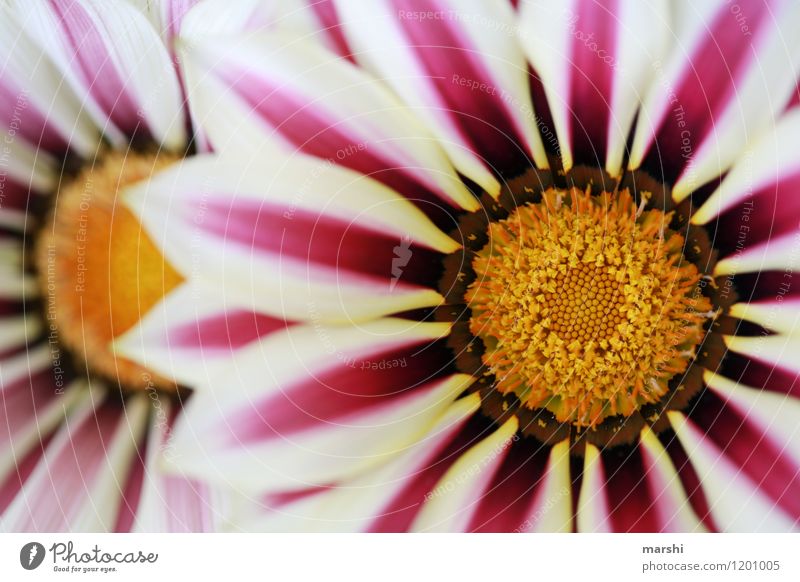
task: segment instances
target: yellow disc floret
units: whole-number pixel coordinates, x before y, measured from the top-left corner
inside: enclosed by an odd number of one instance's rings
[[[160,153],[147,155],[130,152],[109,152],[61,186],[52,213],[44,227],[37,250],[37,262],[43,291],[46,295],[46,315],[58,341],[85,364],[85,371],[111,379],[130,389],[156,387],[164,389],[174,388],[172,382],[112,353],[111,342],[136,324],[152,307],[181,282],[182,278],[163,256],[137,219],[120,201],[119,193],[127,186],[144,179],[178,159],[172,155]]]
[[[520,207],[506,219],[489,224],[489,240],[472,261],[476,277],[464,297],[471,310],[470,331],[484,342],[483,361],[501,393],[514,393],[526,407],[549,409],[558,421],[591,428],[612,415],[629,416],[645,404],[658,402],[668,391],[669,379],[686,370],[704,333],[703,325],[711,310],[711,303],[699,290],[700,272],[683,257],[684,237],[670,230],[671,213],[638,208],[628,191],[592,195],[590,191],[550,189],[544,193],[541,202]]]

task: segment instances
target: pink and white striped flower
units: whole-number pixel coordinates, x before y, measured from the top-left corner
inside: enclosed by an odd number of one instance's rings
[[[334,1],[337,33],[349,50],[331,51],[307,36],[272,33],[186,43],[179,52],[193,109],[217,155],[189,158],[127,194],[128,203],[169,260],[186,279],[117,343],[121,354],[198,389],[175,428],[176,466],[189,475],[247,492],[250,503],[234,522],[238,529],[315,529],[381,531],[785,531],[799,528],[800,462],[797,337],[798,206],[794,195],[799,168],[797,92],[800,6],[779,0],[697,3],[624,0],[515,3],[443,0]]]

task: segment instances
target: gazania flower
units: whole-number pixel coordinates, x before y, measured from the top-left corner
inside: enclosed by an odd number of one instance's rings
[[[184,280],[117,343],[121,354],[180,382],[200,387],[175,428],[175,470],[247,492],[250,502],[234,523],[240,529],[527,531],[618,531],[793,530],[800,518],[796,269],[800,246],[797,196],[799,113],[795,110],[800,7],[789,2],[690,3],[574,1],[570,3],[436,2],[344,2],[336,2],[337,53],[306,37],[266,34],[188,43],[180,54],[192,106],[218,156],[194,156],[128,193],[127,203]]]
[[[174,455],[169,437],[182,400],[190,389],[114,353],[112,340],[135,325],[146,311],[183,280],[131,212],[118,203],[123,190],[196,150],[177,66],[173,40],[192,2],[128,2],[121,0],[21,0],[0,5],[0,101],[2,105],[0,155],[0,387],[0,530],[215,530],[230,496],[193,479],[164,474],[159,467]],[[282,19],[276,6],[251,2],[226,10],[227,18],[195,23],[187,36],[271,27]],[[294,12],[313,16],[313,10],[294,7]],[[222,3],[208,2],[205,10],[216,10]],[[311,26],[319,27],[319,20],[304,19]]]

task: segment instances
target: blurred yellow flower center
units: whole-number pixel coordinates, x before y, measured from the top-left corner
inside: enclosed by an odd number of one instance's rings
[[[182,281],[181,276],[167,261],[134,215],[122,204],[120,194],[126,187],[144,179],[178,160],[177,156],[161,153],[148,155],[131,152],[109,152],[81,171],[74,179],[66,180],[59,189],[55,206],[43,229],[37,249],[37,259],[48,323],[55,326],[59,343],[85,362],[85,371],[105,377],[128,389],[175,389],[174,383],[112,352],[110,342],[136,325],[149,310]]]
[[[559,421],[592,428],[611,415],[629,416],[648,403],[655,403],[667,393],[670,378],[686,370],[704,333],[703,325],[712,307],[697,285],[701,277],[697,267],[683,257],[684,238],[668,229],[672,214],[639,208],[627,190],[593,196],[589,191],[549,189],[540,203],[522,206],[505,219],[489,225],[489,241],[472,260],[476,278],[464,296],[471,309],[470,331],[486,345],[482,359],[500,392],[515,394],[526,407],[548,409]]]

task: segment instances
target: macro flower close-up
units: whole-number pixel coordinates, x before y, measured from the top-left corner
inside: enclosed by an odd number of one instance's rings
[[[0,527],[3,531],[474,532],[791,532],[800,530],[800,295],[797,272],[800,267],[800,4],[791,1],[527,0],[240,0],[160,1],[38,0],[2,3],[0,214],[1,248],[0,410],[8,428],[0,436]]]

